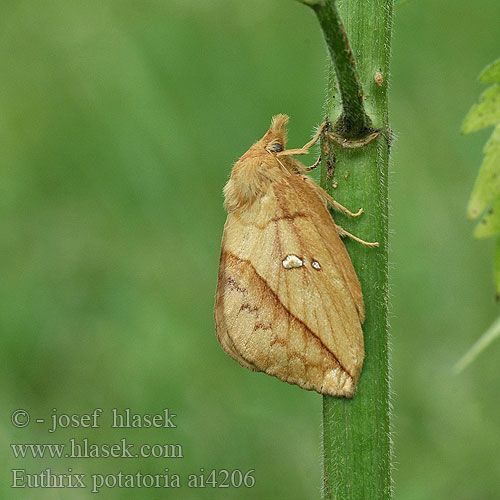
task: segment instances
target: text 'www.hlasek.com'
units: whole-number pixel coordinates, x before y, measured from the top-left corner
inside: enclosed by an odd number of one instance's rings
[[[237,488],[252,488],[255,484],[255,469],[243,470],[236,468],[217,468],[200,467],[195,471],[175,473],[175,462],[185,457],[182,443],[162,442],[139,442],[128,437],[121,437],[111,442],[98,442],[95,437],[69,437],[63,441],[54,442],[54,437],[63,435],[69,430],[84,429],[95,433],[104,428],[113,430],[108,432],[129,432],[134,439],[139,433],[141,437],[147,436],[148,429],[155,429],[159,432],[174,433],[177,428],[177,415],[167,408],[155,414],[134,412],[129,408],[106,411],[98,407],[87,413],[63,413],[54,408],[49,418],[33,418],[29,412],[23,409],[14,410],[11,415],[12,426],[20,430],[31,426],[40,426],[50,442],[18,442],[10,444],[13,465],[10,469],[10,484],[13,491],[40,488],[85,488],[96,494],[111,488]],[[108,471],[107,459],[130,459],[132,463],[144,459],[154,459],[163,465],[158,472],[135,470]],[[93,463],[98,463],[106,472],[93,470]],[[62,462],[66,467],[60,468]],[[24,464],[29,463],[29,468]]]

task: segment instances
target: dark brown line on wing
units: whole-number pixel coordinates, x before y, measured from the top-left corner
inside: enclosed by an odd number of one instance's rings
[[[257,223],[252,221],[251,224],[252,225],[257,228],[262,230],[266,228],[269,224],[281,221],[282,220],[286,220],[292,222],[297,218],[306,218],[309,216],[306,214],[301,212],[297,212],[292,214],[287,214],[280,216],[274,217],[270,219],[267,220],[265,224],[261,225]]]
[[[259,307],[257,306],[251,306],[249,303],[245,303],[240,306],[238,313],[238,314],[242,312],[243,310],[247,310],[251,313],[255,313],[259,311]]]
[[[250,260],[242,259],[227,250],[226,253],[229,257],[233,258],[238,261],[247,264],[251,268],[255,275],[268,290],[271,294],[275,301],[281,305],[286,312],[300,324],[314,337],[318,340],[321,345],[334,359],[339,365],[350,377],[354,379],[354,378],[351,374],[344,366],[331,350],[326,346],[319,336],[314,333],[301,319],[296,316],[281,302],[279,298],[269,285],[265,279],[259,274],[253,265]]]
[[[231,276],[226,280],[226,285],[231,289],[240,293],[245,294],[247,291],[247,289],[239,286],[235,278]]]
[[[261,330],[271,330],[272,332],[272,326],[270,323],[266,324],[262,323],[256,323],[254,326],[253,330],[254,332],[260,329]]]
[[[308,217],[308,215],[304,213],[300,212],[295,212],[297,213],[290,214],[286,214],[284,215],[271,218],[266,224],[268,224],[271,222],[276,222],[282,220],[290,220],[292,221],[297,218],[304,218]]]

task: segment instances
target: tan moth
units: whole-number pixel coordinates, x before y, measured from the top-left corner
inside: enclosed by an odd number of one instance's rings
[[[218,340],[226,352],[243,366],[252,370],[261,371],[302,388],[333,396],[351,398],[354,394],[361,371],[364,355],[363,333],[364,309],[362,291],[348,254],[339,236],[348,236],[368,246],[378,246],[378,243],[367,243],[348,233],[334,223],[326,207],[332,207],[354,217],[362,214],[362,208],[355,214],[342,206],[304,173],[319,164],[307,167],[291,156],[306,154],[319,138],[326,124],[321,125],[313,139],[302,148],[286,150],[286,125],[289,117],[280,114],[274,117],[268,131],[234,165],[230,179],[224,188],[225,206],[228,214],[223,233],[214,315]]]

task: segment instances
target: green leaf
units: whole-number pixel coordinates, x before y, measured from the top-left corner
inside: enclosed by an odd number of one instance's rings
[[[464,121],[461,129],[462,133],[469,133],[483,128],[490,125],[496,125],[490,138],[483,149],[484,157],[468,205],[467,212],[468,218],[476,218],[490,206],[473,233],[476,238],[484,238],[500,234],[500,58],[482,70],[479,78],[481,82],[495,83],[482,94],[479,102],[472,107]],[[470,363],[495,339],[500,336],[500,316],[458,362],[455,367],[457,373],[461,371]],[[494,271],[498,299],[500,295],[500,237],[497,242]]]
[[[474,237],[479,238],[485,238],[500,234],[500,199],[499,197],[493,205],[483,217],[479,224],[476,227],[474,233]]]
[[[488,208],[500,195],[500,124],[494,130],[483,151],[485,156],[483,161],[471,195],[467,210],[467,214],[470,219],[476,218]]]
[[[463,123],[461,131],[465,134],[482,129],[487,126],[496,124],[500,122],[500,84],[496,84],[488,88],[481,96],[479,103],[473,105]]]
[[[487,66],[481,73],[479,77],[479,81],[486,83],[500,83],[500,59],[499,59]]]

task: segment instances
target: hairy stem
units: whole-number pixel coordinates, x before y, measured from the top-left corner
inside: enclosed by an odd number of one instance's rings
[[[334,0],[305,1],[313,8],[322,27],[332,60],[327,103],[328,120],[350,126],[349,131],[335,129],[336,141],[325,137],[323,141],[322,185],[341,203],[354,211],[363,206],[366,213],[354,221],[340,214],[335,215],[336,222],[349,231],[367,241],[379,241],[379,248],[369,248],[352,241],[345,242],[363,289],[366,312],[364,327],[365,359],[357,393],[352,400],[324,397],[323,406],[324,479],[323,498],[341,500],[386,500],[391,498],[391,461],[388,320],[388,186],[387,182],[390,140],[387,96],[393,0],[344,0],[339,3],[338,10],[345,24],[344,45],[339,44],[341,25]],[[351,138],[362,134],[369,138],[368,122],[373,128],[384,132],[369,140],[349,141],[350,145],[358,143],[358,147],[344,147],[338,137]],[[356,57],[357,78],[345,32]],[[364,88],[361,101],[355,92]],[[341,103],[334,95],[340,89]],[[370,117],[369,122],[364,116],[365,110]]]
[[[356,70],[353,56],[345,30],[336,5],[334,1],[321,1],[303,0],[302,2],[311,7],[315,12],[323,32],[335,71],[342,104],[342,113],[336,117],[335,128],[336,132],[347,138],[354,138],[361,137],[369,127],[370,121],[364,110],[362,88]]]

